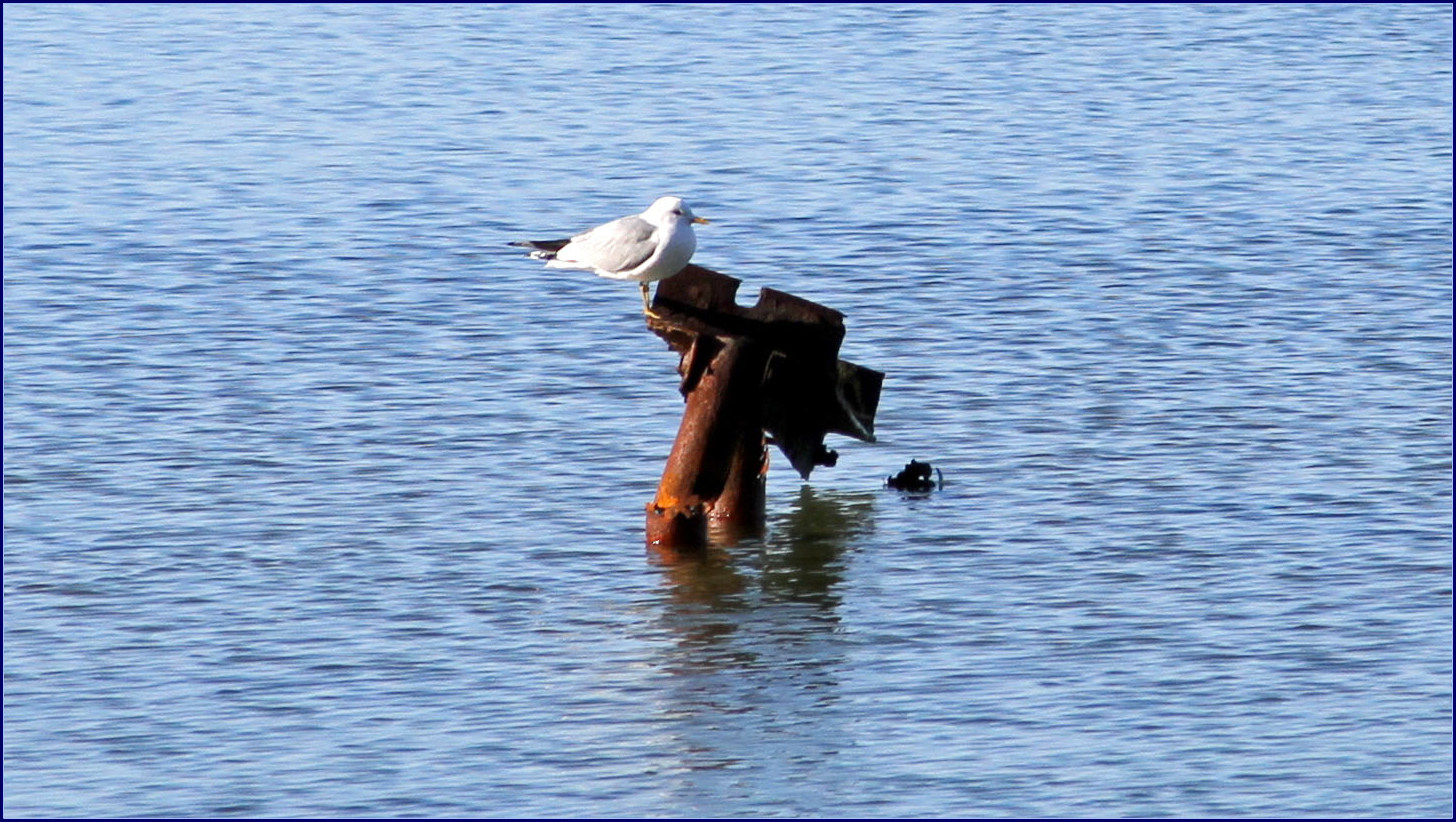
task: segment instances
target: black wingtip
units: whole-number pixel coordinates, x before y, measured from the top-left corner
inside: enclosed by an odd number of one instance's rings
[[[569,243],[571,239],[567,239],[536,241],[517,241],[509,243],[510,246],[528,248],[538,251],[553,252],[558,251]]]

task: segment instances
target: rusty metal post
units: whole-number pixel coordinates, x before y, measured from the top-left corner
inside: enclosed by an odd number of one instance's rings
[[[714,541],[721,543],[732,543],[742,538],[763,534],[765,520],[766,478],[769,462],[764,435],[759,425],[740,428],[740,435],[731,455],[723,491],[709,510],[709,531]]]
[[[768,434],[804,479],[817,465],[833,465],[837,455],[822,444],[829,431],[873,442],[873,421],[884,374],[836,359],[844,331],[842,314],[822,306],[773,289],[762,289],[757,305],[744,308],[734,302],[739,280],[691,264],[680,273],[659,283],[647,325],[681,355],[679,365],[686,408],[655,498],[646,508],[646,542],[655,548],[691,550],[706,547],[710,538],[723,543],[763,531]]]
[[[686,406],[679,432],[666,463],[656,497],[647,507],[647,542],[651,545],[689,546],[706,544],[710,518],[716,522],[751,522],[762,520],[763,494],[753,489],[762,485],[761,470],[764,460],[761,425],[757,410],[767,352],[752,341],[738,336],[723,340],[709,335],[699,335],[684,358]],[[753,439],[757,438],[757,454],[745,453]]]

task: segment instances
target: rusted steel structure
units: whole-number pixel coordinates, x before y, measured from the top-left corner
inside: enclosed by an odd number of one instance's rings
[[[680,273],[659,283],[646,325],[680,354],[681,391],[687,404],[654,501],[647,505],[646,536],[649,545],[667,548],[693,548],[758,532],[763,526],[765,477],[768,466],[767,443],[775,443],[805,480],[816,466],[834,466],[838,456],[822,444],[826,433],[838,433],[870,442],[884,374],[837,359],[844,332],[842,313],[774,289],[762,289],[757,304],[743,308],[734,301],[740,280],[691,264]]]

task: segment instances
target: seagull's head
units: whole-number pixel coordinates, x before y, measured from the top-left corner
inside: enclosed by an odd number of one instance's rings
[[[673,196],[665,196],[658,199],[643,213],[642,217],[655,225],[685,220],[690,223],[709,224],[709,220],[694,215],[691,209],[681,198]]]

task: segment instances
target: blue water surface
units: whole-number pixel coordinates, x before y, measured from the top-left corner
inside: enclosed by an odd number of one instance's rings
[[[1449,816],[1452,812],[1452,14],[1451,5],[937,6],[17,5],[4,6],[4,811],[7,816]],[[644,328],[635,287],[525,261],[507,241],[565,234],[631,212],[670,192],[707,217],[695,261],[745,280],[741,302],[772,286],[845,312],[844,358],[887,373],[874,445],[836,439],[840,461],[804,482],[774,453],[766,533],[687,564],[660,561],[643,548],[643,519],[681,416],[675,355]],[[912,497],[882,487],[912,457],[942,468],[944,490]]]

